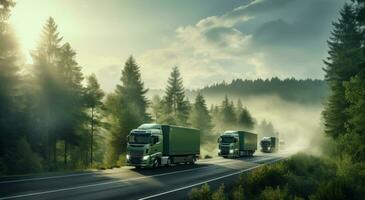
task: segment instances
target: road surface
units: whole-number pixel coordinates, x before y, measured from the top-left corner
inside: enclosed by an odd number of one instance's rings
[[[125,167],[102,171],[82,173],[76,173],[56,176],[36,177],[0,178],[0,200],[11,199],[50,199],[54,200],[75,199],[79,200],[110,199],[186,199],[189,192],[193,187],[209,182],[212,188],[216,188],[223,183],[228,187],[232,186],[240,173],[252,170],[263,165],[275,162],[285,158],[285,156],[269,155],[257,155],[251,158],[231,159],[216,158],[203,160],[198,161],[196,165],[178,165],[171,167],[164,167],[156,169],[141,169],[137,170],[132,167]]]

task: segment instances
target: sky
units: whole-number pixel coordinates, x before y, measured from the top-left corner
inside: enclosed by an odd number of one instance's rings
[[[46,20],[51,16],[55,19],[64,42],[69,42],[77,54],[77,60],[85,75],[95,74],[104,90],[113,91],[120,78],[121,71],[127,58],[132,55],[139,66],[145,86],[152,89],[164,89],[172,68],[177,65],[180,69],[186,88],[195,89],[218,82],[231,80],[237,78],[249,79],[278,77],[283,78],[293,77],[302,79],[309,78],[323,79],[323,60],[327,55],[327,43],[332,27],[331,23],[338,19],[339,11],[344,4],[345,0],[153,0],[40,0],[18,0],[10,20],[16,32],[20,47],[27,63],[32,63],[29,52],[35,48]]]

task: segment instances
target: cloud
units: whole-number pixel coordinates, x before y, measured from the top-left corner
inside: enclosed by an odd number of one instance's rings
[[[152,88],[161,88],[166,82],[170,71],[173,66],[179,66],[184,78],[184,84],[189,88],[196,88],[219,81],[237,78],[268,78],[274,76],[282,77],[313,78],[323,78],[322,60],[326,55],[326,40],[329,36],[329,32],[331,28],[331,21],[335,20],[339,9],[343,2],[336,2],[329,0],[318,1],[314,0],[303,1],[297,0],[256,0],[218,16],[210,16],[200,20],[196,24],[178,27],[175,32],[175,36],[165,47],[150,50],[139,56],[137,60],[142,67],[142,75],[147,85]]]

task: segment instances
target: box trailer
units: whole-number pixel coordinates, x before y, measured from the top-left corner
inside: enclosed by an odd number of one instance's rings
[[[277,152],[279,149],[279,139],[276,137],[262,137],[264,138],[260,141],[261,151],[265,153],[270,153]]]
[[[226,131],[219,137],[218,141],[219,145],[218,155],[224,157],[233,157],[252,156],[257,149],[257,134],[244,131]]]
[[[200,132],[198,129],[175,126],[171,125],[151,124],[144,124],[135,129],[128,135],[127,152],[127,164],[132,166],[141,167],[157,167],[163,165],[170,165],[180,163],[194,164],[200,154]]]

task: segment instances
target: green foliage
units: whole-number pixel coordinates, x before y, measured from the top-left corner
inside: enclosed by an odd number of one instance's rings
[[[238,185],[237,188],[236,187],[233,191],[233,200],[243,200],[245,199],[244,195],[244,191],[241,185]]]
[[[190,191],[189,195],[189,199],[192,200],[210,200],[211,198],[211,193],[209,185],[206,183],[202,185],[201,188],[194,188]]]
[[[288,199],[287,193],[286,190],[279,187],[276,187],[276,189],[274,189],[271,187],[267,187],[261,192],[259,200],[281,200]]]
[[[154,118],[155,123],[161,123],[161,118],[163,118],[163,116],[161,116],[163,111],[163,103],[160,97],[161,96],[155,95],[152,98],[151,102],[152,116],[153,120]]]
[[[269,187],[284,186],[287,181],[286,173],[287,174],[285,167],[282,163],[277,164],[264,166],[262,167],[257,169],[247,177],[247,181],[246,179],[242,179],[243,181],[243,185],[246,191],[250,194],[256,194],[265,189],[265,187]]]
[[[198,91],[207,97],[219,97],[225,94],[232,97],[248,97],[252,96],[269,95],[273,95],[277,96],[282,99],[291,102],[297,102],[303,104],[320,104],[327,95],[328,93],[328,88],[326,84],[323,80],[311,80],[313,79],[298,80],[293,78],[287,79],[280,79],[276,77],[272,77],[274,78],[264,80],[259,78],[255,80],[247,80],[237,79],[233,80],[229,83],[224,82],[215,84],[205,87]]]
[[[211,199],[214,200],[227,200],[227,197],[225,196],[224,189],[224,185],[222,184],[218,189],[217,191],[213,192],[212,197]]]
[[[4,170],[5,174],[15,174],[20,172],[23,173],[29,173],[40,172],[42,169],[42,160],[40,156],[33,152],[30,146],[26,140],[25,138],[20,138],[22,139],[17,140],[15,146],[7,149],[7,153],[3,161],[7,164]]]
[[[92,166],[94,158],[93,157],[95,145],[94,144],[94,134],[98,134],[99,130],[103,124],[102,121],[102,116],[103,118],[102,112],[101,112],[104,107],[102,100],[105,94],[104,93],[101,89],[99,84],[97,81],[96,76],[93,74],[87,78],[87,85],[85,89],[85,99],[87,108],[90,110],[90,114],[88,115],[90,123],[90,163]]]
[[[246,130],[253,130],[255,125],[255,121],[248,110],[246,109],[248,108],[243,108],[239,114],[237,120],[238,122],[238,126],[240,126],[244,128]]]
[[[361,36],[353,7],[346,3],[344,7],[340,12],[340,18],[337,22],[333,23],[334,29],[331,34],[333,34],[328,42],[329,48],[329,56],[325,62],[326,66],[325,70],[326,74],[326,80],[330,86],[331,92],[329,97],[323,114],[325,121],[325,130],[326,134],[334,138],[335,138],[346,133],[346,124],[349,116],[346,110],[349,106],[349,105],[345,97],[345,89],[343,83],[350,80],[352,76],[356,75],[359,70],[359,66],[361,54]]]
[[[353,200],[362,199],[362,195],[358,193],[357,193],[355,184],[347,181],[345,179],[336,177],[336,178],[330,180],[322,183],[318,188],[317,192],[315,194],[312,199],[317,200],[338,200],[349,199]]]
[[[179,125],[185,126],[187,123],[189,111],[189,103],[185,97],[185,90],[183,86],[183,81],[180,74],[178,67],[174,67],[172,71],[168,80],[168,84],[165,90],[165,95],[163,98],[163,112],[162,121],[163,123]]]
[[[106,111],[110,124],[109,133],[110,131],[109,140],[108,151],[105,159],[107,163],[111,164],[116,162],[120,154],[126,151],[126,138],[132,129],[137,127],[141,124],[150,120],[150,117],[146,111],[148,103],[147,99],[145,95],[147,91],[144,87],[138,65],[136,63],[132,56],[128,58],[122,71],[121,81],[121,85],[118,85],[114,93],[107,96],[106,105]]]
[[[211,118],[208,110],[206,104],[204,97],[199,93],[196,97],[194,104],[192,105],[188,121],[189,125],[192,127],[200,129],[202,134],[203,139],[200,141],[205,141],[207,135],[211,133],[212,126],[211,122]]]

